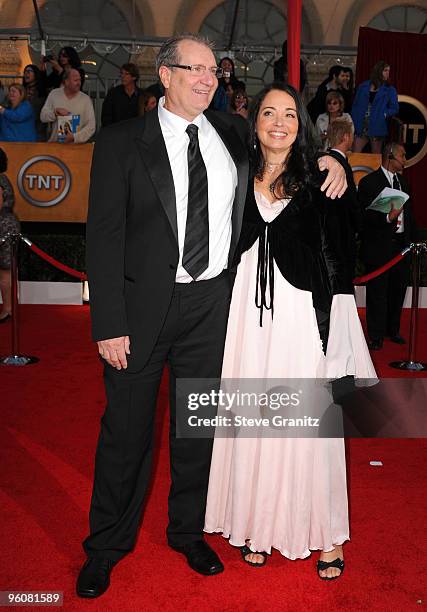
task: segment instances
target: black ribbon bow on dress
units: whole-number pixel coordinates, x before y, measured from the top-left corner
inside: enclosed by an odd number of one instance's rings
[[[271,225],[267,223],[264,232],[259,236],[258,257],[257,270],[255,304],[260,310],[260,325],[262,328],[263,310],[271,310],[271,316],[273,320],[274,308],[274,261],[271,246]],[[269,304],[267,304],[267,283],[269,288]]]

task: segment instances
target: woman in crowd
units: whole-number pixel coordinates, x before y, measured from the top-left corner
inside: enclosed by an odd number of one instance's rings
[[[64,70],[68,67],[75,68],[80,72],[82,80],[81,90],[83,86],[84,76],[84,71],[81,67],[81,60],[76,50],[73,47],[67,46],[59,50],[58,59],[56,59],[52,56],[47,56],[41,64],[41,69],[45,77],[45,86],[48,91],[60,87],[62,84],[62,77]],[[52,69],[51,73],[46,76],[46,64],[49,63]]]
[[[339,91],[342,95],[344,99],[344,112],[351,113],[352,106],[354,94],[354,76],[353,71],[351,67],[343,67],[341,74],[341,83]]]
[[[8,95],[7,88],[0,80],[0,105],[4,105],[7,103]]]
[[[236,90],[245,91],[245,83],[237,79],[235,75],[235,67],[232,59],[228,57],[223,57],[219,63],[219,67],[223,69],[223,76],[218,81],[218,86],[211,104],[212,108],[225,112],[229,110],[232,96]]]
[[[39,68],[35,64],[31,64],[24,67],[23,79],[23,83],[26,93],[26,98],[32,107],[34,116],[38,141],[46,141],[46,124],[40,121],[40,112],[46,100],[46,91],[44,86],[42,74]]]
[[[223,379],[335,379],[350,375],[366,378],[376,377],[357,313],[351,282],[344,263],[346,245],[340,241],[339,228],[343,203],[326,199],[320,189],[321,177],[316,164],[316,148],[310,120],[298,92],[287,84],[273,84],[262,91],[250,115],[252,170],[237,257],[240,261],[232,295],[222,373]],[[218,434],[214,443],[209,486],[205,527],[206,532],[220,532],[239,548],[244,561],[254,566],[262,566],[273,547],[289,559],[307,558],[312,550],[321,550],[317,568],[320,579],[330,580],[340,576],[344,568],[342,545],[349,537],[344,440],[340,438],[221,438]]]
[[[0,148],[0,240],[9,233],[16,233],[20,231],[20,225],[18,220],[13,213],[14,197],[13,187],[5,174],[7,167],[8,160],[4,151]],[[2,298],[2,309],[0,313],[0,324],[6,322],[11,316],[12,305],[11,304],[11,275],[10,271],[11,263],[11,252],[10,243],[4,243],[0,248],[0,290]]]
[[[147,112],[153,109],[157,106],[157,99],[154,94],[147,90],[143,90],[141,94],[139,95],[138,100],[138,116],[143,116]]]
[[[325,102],[326,112],[322,113],[316,120],[316,130],[321,139],[323,151],[330,147],[327,138],[327,131],[330,123],[339,117],[343,117],[351,123],[353,122],[350,114],[344,112],[344,106],[345,104],[343,96],[337,91],[333,90],[327,93]]]
[[[6,141],[25,142],[33,142],[37,140],[34,114],[32,106],[26,99],[26,91],[23,85],[19,83],[13,83],[9,88],[9,95],[10,107],[6,108],[0,105],[0,140]]]
[[[352,116],[355,129],[355,138],[353,148],[354,152],[361,152],[369,140],[372,153],[381,153],[383,143],[388,134],[388,120],[399,112],[399,107],[396,89],[389,84],[390,66],[386,61],[379,61],[374,66],[371,73],[370,79],[363,82],[357,88],[352,108]]]
[[[230,104],[230,112],[233,114],[238,114],[245,119],[249,118],[248,117],[248,110],[249,102],[248,97],[245,91],[241,90],[237,90],[233,92]]]

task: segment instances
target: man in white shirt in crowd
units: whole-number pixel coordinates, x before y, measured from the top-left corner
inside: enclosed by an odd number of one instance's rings
[[[79,117],[77,131],[73,134],[71,130],[67,130],[61,141],[67,144],[74,143],[79,144],[88,142],[95,132],[96,127],[95,116],[92,102],[89,96],[80,91],[81,81],[81,76],[77,69],[71,68],[63,72],[63,86],[52,91],[49,95],[41,111],[40,116],[41,121],[45,123],[52,123],[52,130],[49,141],[52,142],[58,141],[58,117],[72,115]]]

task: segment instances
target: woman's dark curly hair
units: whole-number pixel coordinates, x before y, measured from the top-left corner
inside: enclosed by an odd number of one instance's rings
[[[265,87],[258,95],[254,101],[249,115],[250,133],[251,166],[253,175],[261,181],[264,175],[265,162],[256,131],[257,118],[262,104],[267,94],[274,90],[283,91],[292,97],[295,102],[298,121],[298,133],[286,160],[286,167],[272,184],[271,190],[279,200],[285,194],[291,198],[297,191],[320,185],[320,176],[317,164],[318,143],[315,136],[312,123],[299,93],[290,85],[278,81]]]
[[[78,53],[74,47],[68,46],[64,46],[66,47],[61,48],[58,54],[58,60],[61,53],[64,52],[67,56],[68,57],[70,66],[73,68],[79,69],[81,66],[81,61],[79,56]]]

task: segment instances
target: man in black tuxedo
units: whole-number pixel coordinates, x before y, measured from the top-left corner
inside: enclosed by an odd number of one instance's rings
[[[327,136],[330,146],[328,150],[329,155],[341,162],[344,168],[348,187],[342,199],[340,210],[340,218],[341,222],[340,233],[343,244],[343,251],[347,254],[348,271],[351,282],[354,278],[356,265],[357,249],[356,239],[361,227],[361,214],[360,207],[357,196],[357,191],[353,174],[353,170],[347,158],[347,153],[351,150],[354,137],[354,131],[353,124],[344,118],[338,118],[329,123]]]
[[[176,438],[175,382],[179,378],[216,378],[220,376],[231,289],[230,268],[240,231],[248,179],[247,128],[243,118],[207,110],[220,76],[210,45],[196,35],[175,36],[164,43],[157,58],[157,70],[166,94],[157,108],[140,118],[107,127],[97,137],[92,165],[89,213],[87,227],[87,263],[90,286],[93,335],[105,364],[104,371],[107,405],[102,421],[96,457],[95,476],[90,515],[90,533],[83,545],[88,558],[77,580],[77,594],[82,597],[98,597],[108,588],[111,568],[134,547],[142,507],[150,476],[155,405],[164,365],[168,362],[170,375],[170,446],[171,480],[167,537],[170,547],[184,555],[192,569],[207,576],[223,571],[223,563],[203,539],[203,530],[212,440]],[[318,164],[330,167],[327,194],[340,195],[345,188],[344,174],[335,160],[322,158]]]
[[[361,207],[364,212],[361,255],[366,267],[366,272],[370,272],[385,264],[394,256],[399,253],[414,240],[416,228],[409,198],[402,209],[393,209],[387,214],[377,211],[366,209],[386,186],[411,194],[407,180],[401,173],[405,167],[406,155],[403,145],[391,142],[385,145],[382,156],[382,164],[379,169],[362,178],[358,187],[358,196]],[[382,349],[384,336],[388,336],[394,342],[400,344],[406,343],[400,334],[400,319],[409,276],[409,258],[407,257],[383,274],[369,281],[366,286],[366,308],[367,326],[371,350]]]

